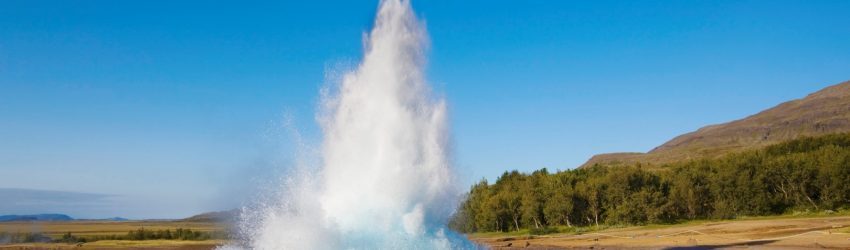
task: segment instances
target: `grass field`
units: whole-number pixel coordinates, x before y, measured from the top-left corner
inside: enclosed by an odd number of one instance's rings
[[[13,234],[22,233],[39,233],[54,239],[60,239],[63,234],[70,233],[77,237],[112,236],[125,236],[130,231],[134,231],[143,228],[147,230],[169,230],[174,231],[179,228],[202,232],[220,232],[228,230],[223,224],[204,222],[158,221],[64,221],[60,222],[0,222],[0,232]],[[3,244],[3,239],[0,239],[0,249],[69,249],[73,248],[112,249],[120,248],[127,249],[210,249],[227,242],[221,239],[205,240],[101,240],[80,245],[68,243],[33,243]]]
[[[17,233],[39,232],[52,237],[57,237],[68,232],[81,236],[104,235],[125,235],[129,231],[144,228],[150,230],[164,230],[168,229],[173,230],[180,228],[202,231],[221,231],[226,229],[222,225],[214,223],[199,222],[159,221],[69,221],[65,222],[4,222],[0,223],[0,232]]]
[[[842,211],[827,213],[822,212],[816,213],[792,213],[779,215],[765,216],[742,216],[736,219],[728,220],[686,220],[668,224],[652,224],[636,226],[634,225],[607,225],[603,224],[598,227],[595,226],[573,227],[560,226],[549,229],[554,232],[541,234],[532,232],[528,229],[522,229],[517,231],[503,232],[484,232],[474,233],[467,235],[471,238],[513,237],[520,237],[532,235],[561,234],[577,234],[624,228],[661,229],[684,227],[711,223],[741,221],[777,220],[788,219],[803,219],[826,218],[850,216],[850,210],[840,210]]]
[[[768,249],[820,249],[825,248],[850,249],[850,216],[808,216],[804,217],[788,216],[776,216],[774,217],[759,217],[735,220],[715,221],[691,221],[679,224],[621,227],[589,228],[575,229],[571,232],[543,235],[530,235],[526,232],[504,233],[488,233],[468,235],[471,240],[495,249],[529,248],[534,249],[570,249],[574,248],[589,249],[627,249],[631,248],[642,249],[734,249],[754,247]]]
[[[18,244],[0,245],[0,249],[6,250],[21,249],[33,250],[42,249],[132,249],[137,250],[152,249],[168,250],[172,249],[181,250],[208,250],[227,243],[226,241],[220,240],[189,241],[167,240],[124,241],[124,240],[106,240],[78,245],[77,244],[57,243],[26,243]]]
[[[558,228],[560,233],[532,236],[528,230],[503,233],[481,233],[469,235],[470,239],[493,248],[512,248],[506,245],[523,247],[547,249],[570,248],[587,248],[591,247],[608,249],[637,248],[694,247],[706,246],[714,248],[734,248],[758,245],[762,247],[786,249],[817,248],[850,248],[850,216],[843,215],[831,216],[818,215],[794,216],[785,216],[759,217],[720,221],[689,221],[677,224],[637,226],[611,226],[576,228]],[[131,221],[121,222],[99,221],[71,221],[69,222],[8,222],[0,223],[0,232],[13,233],[40,233],[56,239],[69,232],[77,236],[125,235],[130,231],[142,228],[149,230],[173,230],[180,228],[207,232],[228,230],[224,225],[215,223],[167,221]],[[39,243],[3,244],[0,238],[0,249],[153,249],[208,250],[228,242],[224,240],[103,240],[85,243],[81,245],[65,243]]]

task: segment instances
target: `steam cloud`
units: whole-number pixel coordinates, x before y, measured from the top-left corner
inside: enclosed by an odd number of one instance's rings
[[[449,157],[447,114],[444,100],[434,97],[424,77],[425,51],[429,42],[424,26],[416,17],[408,0],[383,0],[380,4],[374,27],[366,37],[364,58],[355,70],[346,73],[333,89],[324,95],[319,119],[324,134],[318,168],[306,168],[285,183],[274,202],[244,211],[245,246],[254,249],[442,249],[475,248],[473,244],[446,228],[446,221],[455,207],[458,194]]]

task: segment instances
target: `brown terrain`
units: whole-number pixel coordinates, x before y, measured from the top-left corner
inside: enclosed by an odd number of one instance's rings
[[[730,221],[695,223],[660,228],[636,227],[612,229],[582,234],[569,234],[538,236],[500,237],[470,237],[475,241],[493,249],[850,249],[850,217],[827,217],[823,218],[796,218]]]
[[[82,245],[80,246],[64,244],[23,244],[19,245],[0,245],[0,249],[7,250],[59,250],[82,249],[98,249],[102,250],[109,249],[134,250],[210,250],[214,249],[219,245],[211,244],[184,245],[180,246],[170,246],[166,245],[160,246],[136,247],[129,247],[121,246],[117,247],[113,246],[100,246]]]
[[[142,228],[150,230],[163,230],[168,229],[173,231],[178,228],[189,229],[196,231],[221,231],[226,230],[227,224],[216,221],[218,213],[210,213],[192,217],[191,219],[170,221],[162,220],[138,221],[100,221],[96,220],[60,221],[22,221],[0,222],[0,232],[13,233],[33,233],[37,232],[54,239],[58,239],[65,233],[71,233],[76,236],[86,237],[116,235],[125,235],[129,232]],[[19,250],[54,249],[58,250],[79,249],[111,249],[134,250],[150,249],[163,250],[202,250],[213,249],[217,246],[226,244],[227,240],[103,240],[85,243],[72,244],[68,243],[3,243],[4,239],[0,238],[0,250]]]
[[[800,99],[789,101],[746,118],[722,124],[706,126],[696,131],[678,136],[646,153],[620,153],[602,154],[594,156],[581,167],[590,166],[598,163],[612,165],[637,163],[663,164],[677,161],[709,157],[716,157],[727,153],[756,148],[804,136],[815,136],[833,133],[850,132],[850,80],[836,85],[831,86]]]

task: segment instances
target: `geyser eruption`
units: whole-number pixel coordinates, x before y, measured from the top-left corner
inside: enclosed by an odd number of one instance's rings
[[[434,97],[424,78],[423,67],[425,63],[424,52],[428,40],[423,24],[418,21],[408,1],[400,0],[382,0],[372,29],[365,39],[365,55],[356,69],[344,75],[334,88],[324,96],[319,120],[324,132],[318,169],[309,174],[300,174],[289,180],[279,202],[251,212],[247,228],[247,246],[256,249],[429,249],[474,248],[472,244],[447,229],[445,224],[456,203],[456,194],[448,149],[448,131],[445,102]]]

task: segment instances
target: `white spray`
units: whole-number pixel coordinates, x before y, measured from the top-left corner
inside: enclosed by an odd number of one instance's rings
[[[423,67],[425,63],[424,52],[428,42],[423,24],[418,21],[408,0],[381,0],[373,30],[366,37],[364,58],[355,70],[344,75],[338,85],[324,95],[319,119],[324,135],[320,156],[320,167],[310,174],[301,173],[287,182],[276,203],[246,212],[247,247],[255,249],[431,249],[474,248],[471,244],[444,226],[455,206],[457,197],[448,150],[448,131],[445,102],[433,96],[424,78]]]

